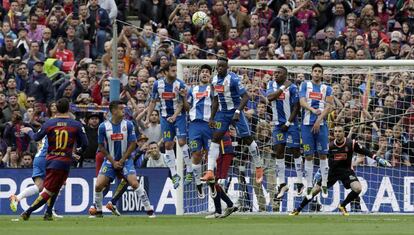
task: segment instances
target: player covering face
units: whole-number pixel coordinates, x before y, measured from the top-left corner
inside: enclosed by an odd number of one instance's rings
[[[391,167],[391,164],[385,160],[372,154],[370,150],[366,149],[355,140],[351,139],[345,138],[344,128],[338,125],[334,130],[335,140],[329,144],[329,170],[327,186],[329,188],[333,186],[337,181],[341,181],[346,189],[351,189],[351,191],[338,207],[338,209],[343,215],[348,216],[349,214],[346,209],[346,205],[357,198],[362,190],[362,187],[355,173],[352,169],[352,160],[354,152],[360,154],[370,157],[377,161],[380,166]],[[313,187],[310,197],[305,197],[298,208],[291,212],[290,215],[298,215],[302,210],[321,190],[322,179],[318,179],[317,184]]]
[[[105,157],[105,160],[102,166],[97,179],[95,189],[95,204],[88,210],[92,217],[103,217],[102,211],[103,191],[106,186],[120,173],[127,181],[141,200],[147,212],[150,216],[153,216],[153,210],[151,206],[145,190],[138,182],[131,154],[136,146],[136,137],[133,125],[130,121],[124,119],[124,105],[118,101],[112,101],[109,106],[112,117],[111,119],[101,123],[98,129],[98,143],[99,151],[103,153]]]

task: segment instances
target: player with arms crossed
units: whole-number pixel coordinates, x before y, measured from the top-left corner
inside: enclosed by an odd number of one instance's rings
[[[302,168],[302,159],[300,156],[300,133],[296,117],[300,109],[298,90],[296,85],[287,80],[287,69],[282,66],[278,66],[273,74],[274,80],[269,82],[267,92],[267,97],[272,106],[274,129],[273,134],[276,156],[276,170],[278,186],[278,194],[276,195],[276,199],[281,199],[288,190],[285,179],[285,145],[290,149],[293,155],[297,177],[297,186],[296,186],[298,194],[301,195],[303,191],[303,186],[302,179],[303,175]]]
[[[337,181],[341,181],[345,188],[347,189],[351,188],[351,192],[347,196],[343,202],[341,202],[338,208],[343,215],[348,216],[349,214],[346,209],[346,205],[358,197],[362,189],[362,187],[355,173],[352,169],[352,160],[354,153],[365,155],[377,161],[380,166],[392,167],[388,161],[376,156],[369,150],[364,147],[355,140],[351,139],[345,137],[344,127],[340,126],[336,126],[334,129],[334,140],[329,143],[329,164],[328,185],[327,183],[328,188],[332,187]],[[312,199],[316,195],[321,191],[321,181],[320,179],[312,190],[311,194],[311,198],[305,197],[298,208],[291,212],[290,215],[298,215],[302,210]]]
[[[210,128],[215,128],[213,131],[213,135],[208,155],[208,168],[201,181],[211,181],[215,179],[213,171],[214,171],[216,160],[219,155],[220,149],[220,141],[229,128],[230,124],[234,124],[239,135],[244,143],[248,146],[249,152],[256,167],[256,182],[261,183],[263,178],[263,174],[262,161],[258,149],[257,144],[253,139],[245,116],[243,110],[247,103],[249,96],[246,90],[241,83],[240,79],[234,72],[228,72],[228,60],[225,58],[219,58],[217,62],[217,70],[218,74],[214,77],[212,82],[214,95],[212,106],[211,115],[209,122]]]
[[[43,190],[43,186],[44,180],[46,173],[46,157],[48,146],[47,139],[45,136],[40,143],[38,147],[38,151],[34,157],[33,164],[33,170],[32,177],[34,185],[29,186],[23,190],[17,195],[10,195],[10,207],[13,212],[17,211],[18,202],[33,195],[38,194]],[[57,215],[53,209],[52,213],[55,218],[63,218],[63,216]],[[47,209],[48,211],[51,209]]]
[[[179,144],[182,150],[184,159],[186,166],[186,170],[185,183],[188,184],[192,182],[193,174],[192,166],[186,141],[187,130],[186,129],[186,115],[182,105],[182,96],[178,93],[182,90],[186,89],[185,83],[181,80],[177,79],[177,66],[173,63],[169,63],[164,68],[167,74],[166,77],[155,81],[151,95],[151,101],[148,108],[146,121],[146,125],[149,125],[150,116],[155,107],[157,100],[159,100],[161,105],[161,117],[160,121],[163,138],[165,145],[165,155],[167,168],[169,167],[175,189],[178,188],[181,177],[177,174],[174,149],[174,138],[177,136]]]
[[[69,99],[63,98],[58,100],[56,104],[58,113],[55,117],[45,122],[37,133],[35,133],[29,128],[22,128],[22,131],[28,133],[32,140],[39,141],[47,135],[48,149],[46,157],[46,175],[43,186],[44,186],[43,190],[33,204],[26,211],[21,214],[22,220],[29,220],[31,213],[46,203],[48,203],[48,209],[44,216],[44,220],[52,220],[52,209],[59,191],[65,182],[68,176],[72,161],[72,156],[75,146],[85,149],[88,145],[88,141],[82,125],[81,123],[69,117]]]
[[[314,154],[317,152],[320,158],[320,168],[322,179],[322,193],[325,198],[327,195],[327,182],[329,167],[327,157],[329,144],[328,141],[328,127],[325,119],[332,109],[333,103],[332,89],[329,85],[322,84],[323,72],[323,67],[319,64],[314,64],[312,67],[312,80],[303,82],[300,89],[300,104],[302,107],[302,123],[301,130],[305,161],[304,171],[308,189],[307,190],[307,196],[310,196],[312,185],[314,162],[313,164]]]
[[[187,93],[185,89],[181,90],[180,95],[184,96],[183,103],[184,109],[189,111],[190,122],[189,127],[189,137],[190,149],[193,165],[192,165],[198,196],[201,200],[205,197],[200,178],[201,178],[201,164],[203,152],[208,150],[209,141],[211,140],[212,132],[208,122],[211,115],[212,95],[212,91],[210,83],[211,82],[212,68],[208,65],[202,65],[200,68],[200,85],[193,86]]]
[[[101,123],[98,129],[98,143],[99,151],[103,153],[105,157],[105,160],[101,168],[96,182],[95,191],[95,204],[89,209],[89,213],[93,216],[98,217],[103,217],[102,211],[103,191],[118,174],[122,174],[132,188],[141,200],[149,217],[155,217],[147,195],[145,189],[139,185],[131,154],[136,147],[136,137],[133,124],[129,121],[124,119],[124,105],[119,101],[112,101],[109,105],[109,109],[113,118],[102,123]],[[108,207],[114,213],[111,207],[116,206],[111,203]]]

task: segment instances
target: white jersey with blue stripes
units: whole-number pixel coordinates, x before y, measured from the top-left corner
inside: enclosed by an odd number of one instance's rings
[[[127,151],[128,143],[136,141],[136,137],[134,128],[133,123],[127,120],[123,120],[117,125],[112,123],[112,122],[108,120],[102,123],[101,123],[98,129],[98,144],[103,144],[110,155],[117,161],[121,159],[123,154]]]
[[[190,89],[188,95],[188,101],[191,106],[189,113],[190,119],[191,121],[198,120],[202,120],[208,122],[210,118],[211,114],[212,98],[212,90],[210,85],[197,85]]]
[[[323,112],[326,107],[326,103],[327,97],[332,96],[332,88],[325,84],[316,84],[311,81],[305,81],[301,84],[300,93],[300,98],[304,98],[309,106],[317,110]],[[319,116],[302,107],[302,121],[303,125],[313,125]],[[324,119],[321,125],[326,124]]]
[[[46,157],[48,148],[48,141],[47,137],[44,137],[38,146],[38,150],[34,157],[37,158],[37,157],[44,158]]]
[[[233,110],[239,107],[241,98],[246,92],[246,90],[242,84],[239,77],[234,72],[229,72],[224,78],[218,76],[218,75],[214,76],[212,83],[214,91],[214,96],[218,96],[219,108],[220,111],[224,111]]]
[[[167,82],[166,78],[162,78],[154,82],[153,88],[152,90],[151,97],[153,100],[158,99],[160,100],[161,108],[161,117],[169,117],[173,115],[175,111],[178,107],[181,97],[179,94],[180,89],[185,89],[186,87],[185,83],[181,80],[177,79],[172,83]]]
[[[282,125],[288,121],[294,106],[299,102],[299,96],[297,87],[295,84],[291,84],[288,88],[283,91],[277,99],[271,102],[273,117],[272,123],[276,125]],[[268,95],[277,91],[281,85],[278,85],[276,81],[269,81],[267,89],[267,95]],[[296,118],[295,116],[294,122],[296,122]]]

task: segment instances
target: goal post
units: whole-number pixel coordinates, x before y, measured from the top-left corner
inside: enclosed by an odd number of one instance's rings
[[[277,66],[286,66],[289,74],[288,78],[297,79],[310,78],[311,66],[316,63],[321,64],[333,85],[350,87],[341,91],[344,103],[351,106],[348,112],[361,112],[362,103],[357,105],[356,99],[362,100],[365,86],[365,79],[372,76],[375,80],[367,87],[371,88],[368,96],[374,100],[370,95],[381,81],[383,85],[393,89],[393,96],[397,97],[398,89],[405,89],[411,79],[414,86],[414,60],[229,60],[229,69],[235,72],[243,79],[248,76],[252,83],[248,85],[249,89],[256,88],[253,80],[259,77],[269,79],[272,70]],[[414,195],[414,174],[413,167],[402,164],[403,158],[408,157],[411,162],[410,150],[404,143],[400,143],[402,151],[399,156],[401,161],[398,166],[390,169],[380,168],[370,161],[355,155],[355,162],[364,161],[357,166],[356,173],[361,180],[364,195],[361,196],[362,212],[387,213],[414,212],[414,198],[409,194]],[[273,185],[264,185],[256,186],[251,179],[254,173],[248,170],[251,166],[248,154],[242,151],[235,155],[243,155],[232,168],[228,185],[229,195],[232,199],[237,200],[236,205],[246,206],[246,212],[269,211],[288,212],[299,200],[295,192],[289,192],[276,210],[272,204]],[[382,136],[386,135],[390,139],[394,138],[392,132],[397,132],[395,126],[402,127],[401,135],[409,132],[410,118],[406,119],[410,104],[405,100],[400,101],[394,100],[397,112],[385,114],[379,119],[384,126],[380,128],[375,144],[365,140],[367,145],[374,146],[373,150],[378,151],[382,148],[376,149]],[[195,195],[195,185],[184,186],[182,181],[176,192],[176,214],[180,215],[196,213],[207,213],[213,204],[209,199],[198,200]],[[213,67],[213,77],[216,73],[215,69],[217,60],[177,60],[177,77],[190,86],[198,83],[198,69],[202,64],[207,64]],[[334,211],[333,203],[340,199],[342,200],[348,191],[341,189],[336,184],[328,195],[334,199],[328,202],[323,199],[318,199],[325,211]],[[344,116],[344,125],[351,127],[351,122],[362,126],[357,134],[357,138],[364,138],[363,131],[375,131],[371,124],[359,117],[351,118]],[[180,176],[184,175],[184,163],[182,153],[177,145],[177,169]],[[399,140],[393,142],[385,150],[384,156],[393,157],[396,153]],[[288,184],[293,184],[295,175],[294,168],[286,166],[286,175]],[[275,169],[270,158],[267,178],[272,177]],[[392,78],[394,83],[397,79],[406,79],[399,83],[387,84],[388,78]],[[384,108],[385,95],[376,107]],[[392,118],[405,119],[401,122],[393,123]],[[401,78],[394,74],[406,76],[408,73],[408,78]],[[414,125],[414,104],[413,106],[412,124]],[[351,93],[348,101],[344,93]],[[374,110],[369,110],[371,116],[375,116]],[[354,98],[358,92],[360,92],[360,98]],[[258,123],[254,128],[262,128]],[[245,186],[239,180],[245,180]],[[355,81],[359,79],[359,84]],[[414,87],[412,96],[414,97]]]

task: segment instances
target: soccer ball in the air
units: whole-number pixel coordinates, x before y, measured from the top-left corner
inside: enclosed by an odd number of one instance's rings
[[[202,26],[206,24],[207,23],[209,18],[208,17],[206,13],[202,11],[197,11],[199,12],[195,12],[192,17],[192,21],[194,25],[198,26]]]

